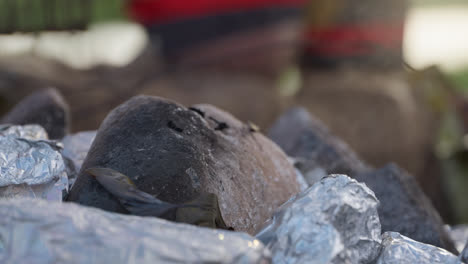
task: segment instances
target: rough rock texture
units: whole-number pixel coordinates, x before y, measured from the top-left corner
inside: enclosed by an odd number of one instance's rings
[[[383,247],[376,263],[379,264],[454,264],[462,264],[456,256],[445,250],[415,241],[395,232],[387,232],[382,235],[382,243]]]
[[[80,263],[85,264],[110,263],[114,264],[127,263],[268,263],[269,253],[259,241],[245,234],[197,227],[183,224],[178,224],[155,218],[120,215],[92,208],[69,203],[46,202],[38,200],[21,199],[17,200],[0,200],[0,239],[2,246],[0,253],[0,262],[5,264],[28,263],[42,264],[49,263]]]
[[[100,127],[76,182],[71,191],[68,200],[116,212],[125,212],[116,199],[104,190],[96,181],[84,172],[89,167],[107,167],[118,171],[130,177],[140,190],[154,195],[161,200],[173,203],[183,203],[195,198],[201,192],[211,192],[218,196],[222,215],[227,225],[235,229],[253,234],[273,213],[275,209],[299,191],[294,169],[283,152],[276,145],[259,133],[254,131],[230,115],[212,106],[204,105],[189,109],[175,103],[157,97],[137,96],[124,103],[110,113]]]
[[[383,232],[390,231],[398,232],[420,242],[444,248],[454,253],[457,253],[453,243],[443,225],[441,218],[428,199],[424,194],[413,177],[393,163],[380,169],[371,172],[355,175],[355,179],[366,184],[370,188],[374,191],[380,202],[379,213],[380,220]]]
[[[294,107],[284,113],[274,124],[270,130],[268,135],[277,144],[290,156],[297,160],[299,168],[310,185],[319,180],[320,178],[329,174],[345,174],[353,176],[354,174],[369,170],[368,166],[358,158],[356,154],[341,140],[332,135],[326,127],[318,120],[309,114],[304,108],[298,107]]]
[[[21,101],[2,118],[0,122],[3,123],[8,123],[20,125],[31,124],[37,124],[43,127],[47,132],[50,139],[59,139],[65,136],[68,131],[69,121],[69,114],[68,105],[58,91],[54,89],[48,89],[35,92],[25,98]]]
[[[381,238],[381,228],[377,211],[379,202],[372,191],[364,185],[344,175],[332,175],[323,179],[308,189],[286,203],[276,212],[271,222],[257,236],[271,250],[274,263],[314,263],[318,264],[333,263],[371,263],[379,254]]]

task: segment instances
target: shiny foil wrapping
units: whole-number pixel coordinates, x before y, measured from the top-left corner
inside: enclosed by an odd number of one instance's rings
[[[0,200],[0,263],[8,264],[27,263],[81,263],[85,264],[102,263],[109,263],[113,264],[126,263],[152,264],[161,263],[269,263],[269,251],[256,239],[244,233],[225,231],[175,223],[152,217],[142,217],[117,214],[90,207],[86,207],[71,203],[48,202],[40,199],[24,199],[8,200]]]
[[[430,245],[415,241],[396,232],[385,232],[382,236],[382,245],[383,247],[379,257],[376,263],[379,264],[393,264],[397,263],[402,264],[455,264],[461,263],[458,257],[443,249]]]
[[[30,140],[48,140],[48,136],[46,131],[45,130],[45,129],[38,125],[26,125],[22,126],[16,125],[11,125],[5,124],[7,125],[0,125],[0,136],[13,136],[18,138],[22,138]]]
[[[306,190],[309,186],[303,175],[299,170],[295,168],[296,175],[296,179],[299,185],[300,189],[301,192]]]
[[[272,253],[273,263],[370,263],[378,256],[381,244],[381,228],[378,216],[377,209],[379,203],[373,192],[364,185],[344,175],[331,175],[321,180],[294,198],[285,203],[275,214],[270,222],[256,237],[265,243]]]
[[[85,131],[65,136],[62,141],[64,148],[62,152],[63,155],[73,161],[73,163],[77,172],[80,170],[84,160],[85,159],[93,141],[96,135],[97,131]]]
[[[466,264],[468,264],[468,241],[467,241],[465,246],[463,250],[461,252],[460,257],[461,261],[465,263]]]
[[[445,226],[447,229],[451,239],[453,240],[458,251],[460,252],[463,250],[468,239],[468,225],[458,225],[454,226]]]
[[[56,143],[45,140],[47,136],[38,126],[12,126],[8,128],[3,127],[0,137],[0,197],[24,197],[43,198],[51,200],[62,200],[63,192],[67,190],[68,186],[68,180],[65,165],[59,147]]]

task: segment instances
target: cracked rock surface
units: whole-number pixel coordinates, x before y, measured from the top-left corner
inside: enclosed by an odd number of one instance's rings
[[[125,209],[89,175],[84,172],[89,167],[104,167],[113,169],[127,175],[143,191],[151,194],[164,201],[175,203],[182,203],[194,199],[202,192],[211,192],[218,196],[221,213],[227,225],[232,227],[237,231],[245,231],[253,235],[278,207],[299,191],[294,169],[281,149],[260,133],[253,131],[247,126],[229,114],[210,105],[199,105],[189,109],[178,104],[161,98],[148,96],[136,96],[113,110],[102,123],[69,196],[67,200],[116,212],[126,213]]]

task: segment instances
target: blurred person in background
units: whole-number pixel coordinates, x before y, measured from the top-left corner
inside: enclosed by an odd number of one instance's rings
[[[114,0],[48,1],[0,0],[0,32],[6,33],[19,31],[32,32],[47,30],[69,30],[84,29],[88,24],[98,21],[127,18],[140,23],[145,26],[151,41],[154,45],[161,48],[165,63],[172,69],[185,66],[197,66],[249,70],[270,73],[278,73],[293,62],[299,44],[301,29],[303,0],[226,0],[222,1],[210,0]]]
[[[306,27],[304,35],[304,47],[302,61],[305,65],[315,67],[329,67],[347,65],[357,66],[357,65],[381,68],[388,68],[401,69],[403,62],[402,45],[403,47],[404,26],[409,2],[405,0],[397,0],[393,1],[383,0],[346,1],[340,0],[318,0],[308,1],[306,9]]]
[[[0,0],[0,32],[36,32],[46,30],[79,30],[94,22],[123,19],[140,22],[148,32],[149,44],[143,53],[123,71],[108,78],[110,84],[104,82],[104,76],[100,74],[99,97],[116,97],[116,100],[108,100],[113,106],[124,97],[130,96],[134,93],[142,93],[167,97],[188,105],[201,102],[206,102],[220,106],[245,120],[252,120],[262,126],[269,124],[284,109],[277,91],[282,84],[281,78],[295,62],[301,39],[303,0],[227,0],[223,1],[205,0],[104,0],[56,1]],[[79,107],[88,109],[105,108],[93,110],[99,113],[92,125],[102,118],[101,112],[105,112],[112,106],[84,101],[80,104],[94,104],[90,107]],[[80,126],[91,126],[84,120],[74,122]],[[141,81],[130,83],[136,75],[143,76]],[[106,86],[113,86],[114,92],[104,92]],[[88,94],[97,92],[87,87]],[[295,87],[299,75],[295,73]],[[156,63],[148,63],[151,59]],[[68,90],[63,93],[67,96]]]
[[[151,39],[155,43],[160,43],[166,63],[169,67],[180,66],[201,66],[205,67],[226,68],[236,70],[277,73],[293,63],[299,45],[301,29],[303,0],[209,0],[171,1],[134,0],[128,1],[127,6],[131,17],[144,25],[148,30]]]

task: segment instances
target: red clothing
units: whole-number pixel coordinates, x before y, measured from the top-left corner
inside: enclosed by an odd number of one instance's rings
[[[358,56],[373,53],[376,48],[391,50],[397,50],[401,49],[403,39],[404,23],[400,21],[392,23],[384,23],[370,22],[366,24],[357,24],[336,25],[323,28],[309,28],[306,34],[306,51],[324,56],[331,56],[335,57],[344,56]]]
[[[305,0],[131,0],[128,7],[131,17],[135,20],[144,24],[159,23],[164,23],[176,21],[183,19],[193,18],[216,14],[240,11],[245,11],[268,7],[289,7],[302,6],[305,2]]]

